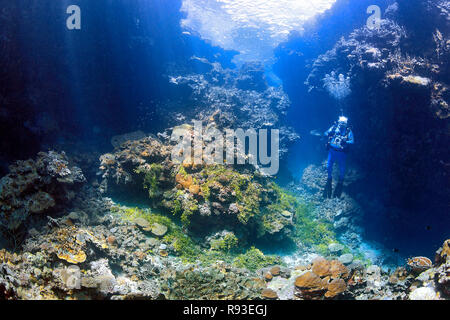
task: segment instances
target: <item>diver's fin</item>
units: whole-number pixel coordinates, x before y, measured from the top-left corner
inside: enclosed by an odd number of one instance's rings
[[[331,198],[332,194],[332,179],[328,178],[323,192],[323,197],[326,198]]]
[[[333,194],[333,197],[338,198],[340,198],[342,193],[343,187],[343,182],[341,181],[339,181],[336,186]]]

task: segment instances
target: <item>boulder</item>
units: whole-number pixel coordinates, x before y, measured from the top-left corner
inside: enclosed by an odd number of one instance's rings
[[[353,260],[353,255],[349,253],[348,254],[344,254],[340,256],[338,260],[342,263],[346,265],[351,264]]]
[[[274,300],[278,298],[278,296],[276,292],[274,290],[270,289],[264,289],[262,292],[261,296],[266,299]]]
[[[151,232],[156,236],[161,237],[165,235],[167,233],[168,229],[166,226],[158,223],[154,223],[151,227]]]

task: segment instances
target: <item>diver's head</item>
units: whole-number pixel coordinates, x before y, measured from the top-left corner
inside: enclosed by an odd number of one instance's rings
[[[341,126],[346,126],[348,122],[348,118],[347,118],[344,116],[340,116],[338,120],[338,124]]]

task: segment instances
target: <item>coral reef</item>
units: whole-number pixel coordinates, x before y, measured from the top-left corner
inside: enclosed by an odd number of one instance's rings
[[[83,198],[83,204],[95,209],[87,215],[82,211],[74,211],[67,215],[53,219],[53,223],[45,226],[40,230],[33,230],[23,245],[20,254],[10,253],[4,250],[0,251],[0,262],[2,267],[0,275],[0,293],[3,298],[34,299],[135,299],[139,298],[154,299],[164,297],[170,299],[259,299],[265,286],[265,282],[243,266],[258,267],[270,265],[275,260],[265,256],[259,250],[255,249],[249,253],[236,256],[236,265],[218,262],[218,257],[213,254],[209,263],[204,266],[182,262],[183,254],[187,254],[188,248],[179,248],[188,245],[200,255],[200,247],[194,244],[182,231],[180,227],[165,216],[145,210],[116,206],[105,199],[102,204],[95,205],[97,194],[91,188]],[[167,234],[151,237],[146,227],[155,224],[166,227]],[[228,236],[233,233],[225,233],[226,246],[218,246],[219,250],[228,250],[229,245],[235,241]],[[105,210],[111,214],[97,214]],[[98,205],[103,206],[102,210],[97,209]],[[241,260],[251,256],[253,259]]]
[[[40,152],[35,160],[31,159],[23,161],[17,161],[9,167],[10,172],[0,180],[0,219],[2,232],[10,238],[14,238],[22,231],[27,229],[27,223],[34,218],[38,220],[47,215],[54,213],[57,209],[65,206],[71,202],[82,185],[86,180],[83,174],[79,168],[70,164],[68,159],[64,152],[60,153],[50,151],[48,152]]]
[[[450,297],[450,240],[446,240],[441,248],[436,252],[436,256],[435,261],[437,265],[435,268],[435,280],[439,289],[446,297]]]
[[[360,233],[353,220],[342,233],[335,223],[340,219],[361,214],[358,204],[346,193],[341,199],[329,199],[330,204],[320,198],[319,180],[323,178],[323,169],[313,165],[306,169],[301,183],[292,194],[277,186],[270,178],[260,175],[255,167],[244,165],[195,165],[187,161],[177,165],[170,160],[172,145],[163,143],[153,136],[136,140],[127,139],[115,148],[114,152],[100,156],[101,184],[86,184],[80,169],[71,165],[65,155],[52,152],[38,154],[37,160],[20,161],[11,167],[11,173],[2,180],[6,186],[11,186],[12,181],[26,181],[14,189],[1,190],[13,190],[28,207],[30,214],[47,213],[47,219],[29,229],[24,242],[17,253],[0,251],[0,296],[6,299],[296,299],[440,299],[448,294],[448,240],[437,253],[434,267],[426,257],[417,257],[407,262],[408,268],[398,268],[392,273],[384,271],[377,265],[371,265],[360,252],[359,243],[354,246],[348,239],[349,232]],[[258,238],[270,241],[289,240],[296,244],[296,248],[308,256],[312,252],[319,252],[323,257],[313,255],[301,264],[264,253],[250,243]],[[147,208],[128,207],[116,203],[103,195],[129,195],[136,191],[140,200],[149,204]],[[359,175],[354,171],[346,182],[348,189],[359,181]],[[54,215],[60,201],[64,201],[65,209]],[[51,196],[54,201],[50,201],[44,194]]]
[[[359,248],[362,243],[361,235],[363,230],[361,227],[361,221],[365,213],[358,201],[355,200],[347,190],[358,187],[363,176],[354,168],[348,171],[344,184],[345,187],[341,198],[323,199],[323,187],[326,181],[326,164],[325,162],[320,165],[310,165],[304,169],[300,183],[290,185],[289,190],[298,195],[309,206],[302,206],[303,216],[309,217],[309,219],[299,219],[296,221],[302,221],[302,228],[307,238],[315,244],[319,253],[323,255],[329,255],[329,258],[338,258],[344,254],[352,254],[360,257]],[[316,239],[314,235],[320,236],[321,242]],[[333,174],[337,174],[336,167]],[[353,252],[349,252],[350,248]],[[341,252],[345,249],[346,252]]]
[[[266,177],[261,176],[255,168],[247,165],[208,165],[204,163],[198,166],[186,161],[181,164],[175,164],[170,158],[172,146],[163,144],[155,138],[147,137],[142,139],[122,143],[113,153],[102,155],[100,167],[103,180],[101,184],[101,191],[112,196],[125,194],[141,195],[141,200],[147,198],[155,207],[178,216],[185,227],[197,232],[205,230],[211,233],[227,228],[236,233],[237,238],[245,240],[251,235],[262,237],[266,235],[281,238],[289,236],[293,227],[292,215],[294,204],[284,200],[284,193]],[[144,190],[148,190],[146,196]]]
[[[351,263],[346,266],[338,260],[314,256],[303,264],[285,265],[279,257],[267,256],[255,247],[245,250],[236,247],[236,238],[232,232],[225,231],[211,235],[203,246],[210,250],[205,250],[185,233],[172,217],[149,210],[116,205],[109,198],[99,198],[99,193],[91,187],[82,189],[75,199],[73,211],[63,216],[52,218],[51,222],[39,229],[32,229],[18,254],[0,250],[0,298],[5,299],[234,299],[442,299],[448,292],[449,239],[436,254],[435,265],[419,274],[410,271],[406,268],[398,268],[392,273],[383,272],[377,264],[366,267],[360,264]],[[334,241],[329,247],[329,251],[338,254],[345,252],[346,247]],[[166,233],[153,233],[155,224]]]
[[[288,146],[299,139],[299,135],[290,127],[286,126],[284,121],[290,102],[287,96],[280,87],[271,87],[266,82],[264,74],[264,66],[259,63],[246,63],[239,70],[225,69],[218,63],[212,63],[203,58],[192,57],[194,61],[200,65],[202,69],[207,69],[203,74],[170,75],[169,80],[179,91],[190,91],[190,97],[183,105],[183,119],[190,119],[207,120],[214,116],[219,129],[230,128],[241,128],[245,130],[251,128],[276,128],[280,130],[280,151],[281,157],[286,154]],[[167,120],[168,125],[177,125],[181,123],[171,123]],[[163,114],[167,114],[166,110],[162,110]]]
[[[219,262],[217,264],[207,269],[187,270],[181,272],[177,272],[174,276],[174,283],[171,290],[169,290],[167,295],[169,299],[203,299],[207,300],[228,299],[259,299],[266,289],[265,282],[247,271],[232,268]],[[221,283],[217,286],[211,284],[215,283]]]

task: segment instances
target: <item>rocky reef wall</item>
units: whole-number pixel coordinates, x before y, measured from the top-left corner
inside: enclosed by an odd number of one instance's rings
[[[294,203],[283,200],[284,194],[269,178],[265,177],[250,165],[237,165],[207,164],[207,159],[201,164],[194,164],[190,157],[178,165],[171,157],[173,145],[168,140],[163,142],[150,136],[142,139],[124,142],[111,153],[100,156],[100,171],[102,179],[100,188],[105,195],[111,196],[118,200],[133,197],[140,203],[150,203],[154,208],[158,208],[179,217],[185,227],[203,236],[226,230],[234,231],[243,243],[267,235],[274,235],[274,239],[288,236],[293,226]]]
[[[28,230],[39,224],[54,213],[65,209],[75,197],[77,192],[86,180],[80,168],[70,164],[65,153],[57,153],[52,150],[46,153],[40,152],[35,160],[18,161],[9,167],[10,172],[0,180],[0,231],[13,249],[19,249],[23,240],[28,234]]]
[[[351,27],[348,22],[337,31],[328,27],[335,21],[340,21],[341,7],[345,1],[338,2],[335,11],[328,12],[326,20],[318,18],[317,25],[308,32],[323,35],[318,39],[324,39],[322,50],[308,34],[295,38],[280,47],[278,68],[285,83],[295,84],[297,92],[287,89],[299,119],[311,119],[309,130],[328,127],[340,113],[341,107],[349,118],[356,138],[356,143],[350,154],[351,162],[366,176],[365,187],[358,192],[365,191],[368,203],[375,199],[389,208],[387,214],[395,226],[420,234],[427,223],[434,226],[434,233],[443,236],[445,231],[439,221],[444,220],[448,226],[448,202],[450,154],[447,147],[450,141],[449,128],[449,95],[448,91],[449,53],[450,46],[448,1],[422,1],[373,2],[382,8],[382,19],[379,29],[369,29],[366,25],[367,14],[365,10],[369,4],[361,2],[361,11],[353,10],[349,21],[360,21]],[[337,100],[327,89],[325,80],[333,75],[337,78],[340,73],[344,79],[349,79],[350,94]],[[290,75],[282,71],[288,66],[300,69],[298,75]],[[314,142],[311,137],[305,146],[306,155],[313,147]],[[343,35],[339,40],[331,37],[338,33]],[[433,210],[434,219],[424,213]],[[368,216],[380,215],[375,211]]]

